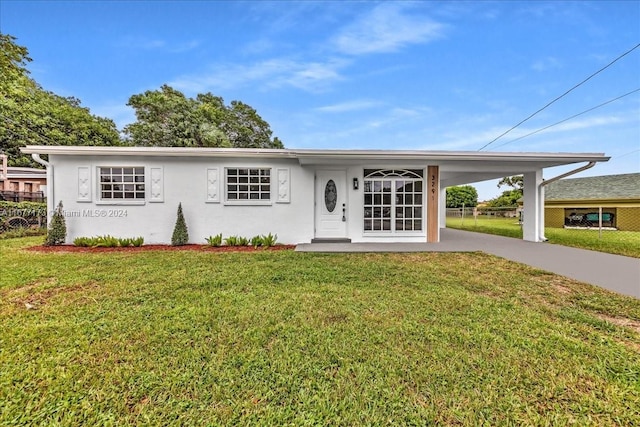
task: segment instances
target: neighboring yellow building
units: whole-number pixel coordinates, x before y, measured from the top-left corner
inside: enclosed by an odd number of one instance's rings
[[[640,173],[626,174],[568,179],[560,180],[545,187],[545,226],[560,228],[564,226],[598,226],[598,211],[602,207],[602,225],[624,231],[640,231]]]

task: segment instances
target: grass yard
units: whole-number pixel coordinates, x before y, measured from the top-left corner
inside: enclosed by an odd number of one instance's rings
[[[582,230],[546,227],[545,235],[550,243],[633,257],[640,258],[640,232],[622,231],[603,231],[601,237],[598,230]],[[491,234],[501,235],[507,237],[522,238],[522,229],[515,218],[487,218],[480,217],[476,219],[471,218],[447,218],[446,227]]]
[[[480,253],[436,254],[319,254],[287,252],[223,253],[154,251],[125,254],[32,253],[22,248],[39,243],[42,237],[0,241],[2,255],[0,297],[0,425],[344,425],[638,425],[640,421],[640,301]]]

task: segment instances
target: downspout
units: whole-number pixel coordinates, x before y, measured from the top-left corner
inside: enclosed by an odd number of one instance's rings
[[[545,186],[561,179],[578,173],[591,168],[598,162],[592,161],[588,163],[588,164],[555,177],[548,180],[543,180],[539,185],[538,191],[542,196],[543,210],[544,212],[544,188]],[[544,235],[544,223],[541,228],[543,233],[540,237],[541,241],[546,242],[548,239]]]
[[[543,181],[540,185],[540,187],[542,187],[561,179],[575,174],[588,169],[592,168],[598,162],[592,161],[586,165],[574,170],[565,173],[555,177],[548,180],[543,180]]]
[[[54,192],[53,179],[53,166],[48,162],[42,159],[38,153],[32,153],[33,160],[42,165],[46,167],[47,187],[47,223],[48,225],[51,219],[50,217],[52,212],[55,208]]]

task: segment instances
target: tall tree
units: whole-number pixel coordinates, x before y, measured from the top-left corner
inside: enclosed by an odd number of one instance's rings
[[[8,155],[9,166],[30,166],[41,167],[20,152],[20,147],[30,144],[51,145],[117,145],[122,143],[115,124],[112,120],[92,115],[88,109],[81,106],[80,101],[74,97],[65,98],[43,89],[36,81],[29,77],[27,65],[30,61],[27,48],[16,44],[13,36],[0,33],[0,149]]]
[[[449,208],[474,207],[478,205],[478,193],[474,186],[466,185],[464,186],[460,186],[448,187],[446,190],[446,207]]]
[[[500,180],[497,185],[499,188],[505,186],[512,187],[512,189],[522,191],[524,187],[524,180],[523,175],[517,175],[515,176],[511,176],[505,177]]]
[[[488,205],[492,207],[516,207],[518,199],[523,197],[524,182],[522,174],[515,176],[511,176],[502,178],[497,185],[500,188],[504,186],[511,187],[511,190],[506,190],[499,196],[489,201]]]
[[[130,97],[128,104],[135,109],[137,121],[125,127],[124,131],[134,145],[149,146],[221,147],[254,148],[283,148],[283,144],[277,137],[273,138],[269,124],[260,117],[254,108],[239,101],[232,101],[229,106],[225,105],[223,99],[210,93],[198,94],[195,99],[186,97],[183,93],[166,84],[158,90],[148,91]]]

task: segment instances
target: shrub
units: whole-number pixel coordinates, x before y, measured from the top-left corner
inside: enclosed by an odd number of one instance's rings
[[[117,247],[120,245],[120,239],[117,238],[109,235],[105,235],[103,236],[99,236],[95,238],[95,242],[94,247],[106,247],[110,248]]]
[[[31,225],[39,225],[46,229],[47,203],[24,201],[26,202],[18,202],[0,201],[0,223],[2,223],[6,220],[13,217],[18,217],[25,218]]]
[[[189,239],[187,226],[184,217],[182,209],[181,203],[179,203],[177,214],[177,218],[176,222],[172,236],[171,243],[174,246],[179,246],[186,245]]]
[[[225,245],[230,246],[237,246],[238,244],[238,236],[230,236],[224,239],[224,241]]]
[[[45,246],[50,246],[64,244],[66,237],[66,224],[63,212],[63,205],[61,200],[53,215],[50,223],[45,241]]]
[[[263,240],[262,236],[257,235],[257,236],[252,237],[250,242],[252,246],[256,248],[262,246],[263,244]]]
[[[75,246],[84,247],[129,247],[131,246],[138,247],[142,245],[144,241],[144,237],[128,238],[118,238],[108,235],[92,237],[77,237],[73,242]]]
[[[261,236],[262,244],[263,247],[270,247],[276,245],[277,239],[277,234],[273,236],[270,232],[268,235],[263,235]]]
[[[141,236],[131,239],[131,245],[135,247],[139,247],[143,245],[144,243],[144,238]]]
[[[249,244],[249,240],[245,237],[235,236],[231,236],[223,240],[227,246],[246,246]]]
[[[118,246],[123,247],[127,247],[132,246],[132,240],[134,239],[128,238],[119,238],[118,241]]]
[[[73,240],[73,242],[74,246],[83,247],[90,247],[94,246],[94,240],[93,238],[85,237],[79,237]]]
[[[32,236],[42,235],[46,235],[47,232],[45,228],[21,228],[17,229],[8,231],[0,232],[0,240],[25,237]]]
[[[213,247],[218,247],[222,245],[222,235],[221,233],[214,236],[211,236],[206,239],[208,245],[212,246]]]

